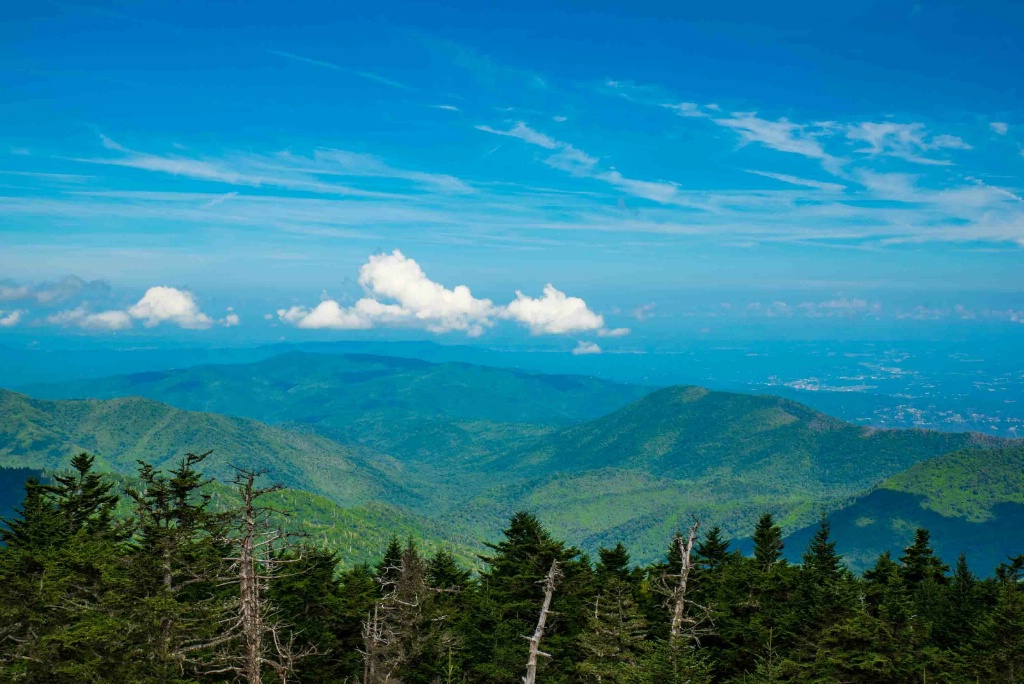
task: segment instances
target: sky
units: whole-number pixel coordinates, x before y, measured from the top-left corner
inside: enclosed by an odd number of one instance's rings
[[[1024,329],[1024,41],[1024,6],[1013,2],[553,2],[217,2],[38,2],[5,8],[0,31],[0,341],[40,337],[216,340],[394,338],[496,344],[556,344],[581,355],[636,348],[650,341],[742,333],[784,337],[861,330],[880,335],[1020,334]]]

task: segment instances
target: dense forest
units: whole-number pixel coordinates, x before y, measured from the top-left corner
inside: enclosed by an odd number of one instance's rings
[[[986,578],[974,576],[962,555],[950,567],[935,554],[926,529],[897,558],[883,553],[861,577],[846,569],[823,520],[797,565],[783,559],[782,531],[769,513],[760,517],[751,556],[731,550],[723,531],[697,520],[666,541],[664,559],[644,567],[634,566],[623,544],[600,549],[595,559],[554,538],[533,514],[517,512],[474,567],[463,566],[450,551],[421,552],[415,539],[393,538],[374,565],[357,564],[276,524],[285,512],[273,508],[275,486],[261,481],[260,473],[239,469],[231,483],[235,504],[215,507],[201,469],[205,455],[187,455],[165,472],[141,463],[134,486],[120,489],[84,454],[73,459],[71,470],[46,482],[28,480],[21,505],[0,534],[0,682],[342,682],[376,684],[587,682],[643,684],[721,682],[1019,682],[1024,674],[1024,555],[1007,559]]]

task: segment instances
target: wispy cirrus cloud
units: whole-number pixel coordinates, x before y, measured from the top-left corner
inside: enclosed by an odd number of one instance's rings
[[[812,188],[828,192],[841,192],[847,188],[841,184],[808,179],[786,174],[747,169],[747,172],[753,174],[773,179],[785,183],[798,186]]]
[[[869,155],[880,155],[893,157],[917,164],[934,165],[951,165],[953,161],[924,156],[925,153],[951,149],[960,150],[969,150],[973,148],[960,137],[946,134],[935,135],[929,134],[923,123],[908,123],[886,122],[863,122],[846,127],[846,136],[850,141],[866,143],[866,147],[858,148],[856,152]]]
[[[405,90],[416,90],[409,85],[387,78],[375,73],[350,68],[326,61],[307,57],[284,51],[266,49],[267,53],[286,59],[345,73],[394,88]]]
[[[225,155],[218,159],[190,156],[183,153],[162,154],[134,151],[102,135],[104,147],[120,155],[107,157],[77,158],[72,161],[92,164],[125,167],[197,180],[250,188],[269,187],[320,194],[386,198],[392,194],[336,183],[337,178],[385,178],[408,181],[425,188],[450,192],[468,192],[472,189],[463,181],[450,175],[395,168],[376,156],[337,149],[319,148],[304,156],[287,150],[269,154],[239,153]]]
[[[775,150],[798,155],[821,161],[826,170],[837,174],[842,160],[827,152],[820,139],[833,133],[833,123],[798,124],[784,117],[774,120],[759,117],[756,112],[743,112],[713,119],[715,124],[735,131],[740,136],[742,143],[756,143]]]
[[[524,142],[555,152],[544,160],[548,166],[568,173],[574,176],[594,179],[608,184],[632,196],[664,204],[684,204],[683,197],[677,184],[669,181],[649,181],[627,177],[617,170],[601,168],[599,159],[590,155],[568,143],[560,141],[534,129],[522,122],[517,122],[511,129],[503,130],[483,125],[476,126],[477,130],[497,135],[516,138]]]

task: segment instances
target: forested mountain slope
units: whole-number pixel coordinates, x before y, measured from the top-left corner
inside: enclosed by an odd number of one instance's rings
[[[406,460],[446,461],[476,454],[500,452],[546,432],[549,426],[564,426],[603,415],[646,395],[652,388],[614,383],[584,376],[546,375],[460,363],[432,363],[415,359],[357,354],[324,354],[292,352],[249,364],[213,365],[25,388],[29,395],[52,399],[142,396],[184,409],[246,417],[269,423],[293,425],[349,443],[359,443]]]
[[[922,462],[882,482],[878,487],[828,516],[838,542],[837,548],[854,568],[861,569],[873,561],[881,551],[889,550],[896,556],[913,539],[915,527],[929,528],[937,551],[947,562],[953,562],[961,551],[967,554],[968,562],[981,573],[1019,553],[1024,541],[1024,445],[1017,443],[997,448],[976,448],[961,450]],[[812,527],[795,532],[787,539],[788,555],[795,560],[814,532]]]
[[[269,479],[326,496],[343,506],[378,501],[405,503],[415,496],[399,482],[404,478],[401,465],[386,456],[337,444],[325,438],[286,431],[251,420],[206,413],[186,411],[138,397],[103,400],[58,401],[37,400],[15,392],[0,389],[0,466],[53,470],[66,467],[70,456],[83,451],[96,455],[99,468],[126,475],[134,473],[139,459],[161,467],[172,464],[185,452],[213,451],[206,469],[221,480],[229,480],[233,474],[232,465],[265,470]]]
[[[538,512],[560,533],[591,548],[613,539],[628,539],[638,557],[649,558],[660,551],[665,539],[694,513],[721,526],[732,536],[746,536],[760,512],[773,511],[788,530],[807,524],[843,501],[893,474],[923,460],[972,445],[997,445],[1003,440],[972,433],[948,433],[920,430],[874,430],[849,424],[791,401],[775,397],[716,392],[697,387],[674,387],[654,392],[625,408],[598,419],[558,431],[492,465],[506,472],[502,485],[473,500],[462,513],[466,519],[478,519],[520,508]]]

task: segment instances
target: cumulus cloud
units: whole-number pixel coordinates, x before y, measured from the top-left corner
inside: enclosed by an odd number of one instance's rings
[[[210,317],[201,311],[194,295],[190,292],[166,286],[157,286],[149,288],[138,303],[128,309],[127,313],[134,319],[142,320],[145,327],[154,327],[162,323],[169,322],[187,329],[206,329],[212,326],[214,322]]]
[[[25,311],[21,310],[7,311],[0,310],[0,328],[10,328],[16,326],[20,321]]]
[[[583,341],[578,341],[577,346],[572,351],[572,355],[588,355],[601,354],[602,350],[599,345],[593,342]]]
[[[549,283],[544,288],[542,297],[532,298],[517,290],[515,300],[506,306],[503,316],[527,326],[532,335],[559,334],[599,330],[604,328],[604,320],[602,316],[592,311],[582,299],[568,296]]]
[[[479,336],[499,318],[514,321],[528,328],[533,335],[591,332],[607,337],[617,337],[630,333],[628,328],[607,329],[602,316],[591,310],[583,299],[569,296],[548,283],[541,297],[534,298],[516,290],[516,299],[505,306],[495,305],[490,299],[476,298],[465,284],[449,288],[429,278],[416,261],[396,250],[391,253],[374,255],[360,268],[358,282],[366,294],[348,307],[326,296],[316,307],[295,306],[276,310],[280,321],[305,329],[328,329],[355,330],[394,326],[420,327],[434,333],[463,332],[470,336]]]
[[[150,287],[138,302],[125,310],[117,309],[94,312],[84,303],[73,309],[57,312],[47,317],[47,322],[57,325],[77,327],[88,330],[118,331],[131,328],[135,320],[142,321],[145,327],[152,328],[164,323],[173,324],[185,329],[208,329],[216,323],[229,327],[240,324],[240,318],[230,308],[228,314],[223,320],[215,321],[201,310],[194,294],[188,291],[166,286]]]
[[[990,123],[990,129],[999,135],[1006,135],[1008,132],[1008,124],[1004,122],[997,122],[994,121]]]
[[[451,289],[429,279],[416,262],[396,250],[390,254],[373,255],[360,269],[358,282],[369,296],[360,299],[352,307],[344,307],[335,300],[327,299],[312,309],[297,306],[277,311],[280,320],[307,329],[368,329],[383,324],[420,323],[429,331],[437,333],[462,331],[471,336],[478,336],[493,323],[492,319],[497,310],[491,300],[474,298],[468,286],[459,285]],[[394,303],[383,303],[380,299],[390,300]]]
[[[118,310],[111,310],[94,313],[90,312],[87,307],[83,305],[71,310],[62,311],[48,316],[46,320],[51,324],[66,326],[73,326],[88,330],[102,330],[115,331],[128,329],[132,327],[132,318],[126,311]]]

